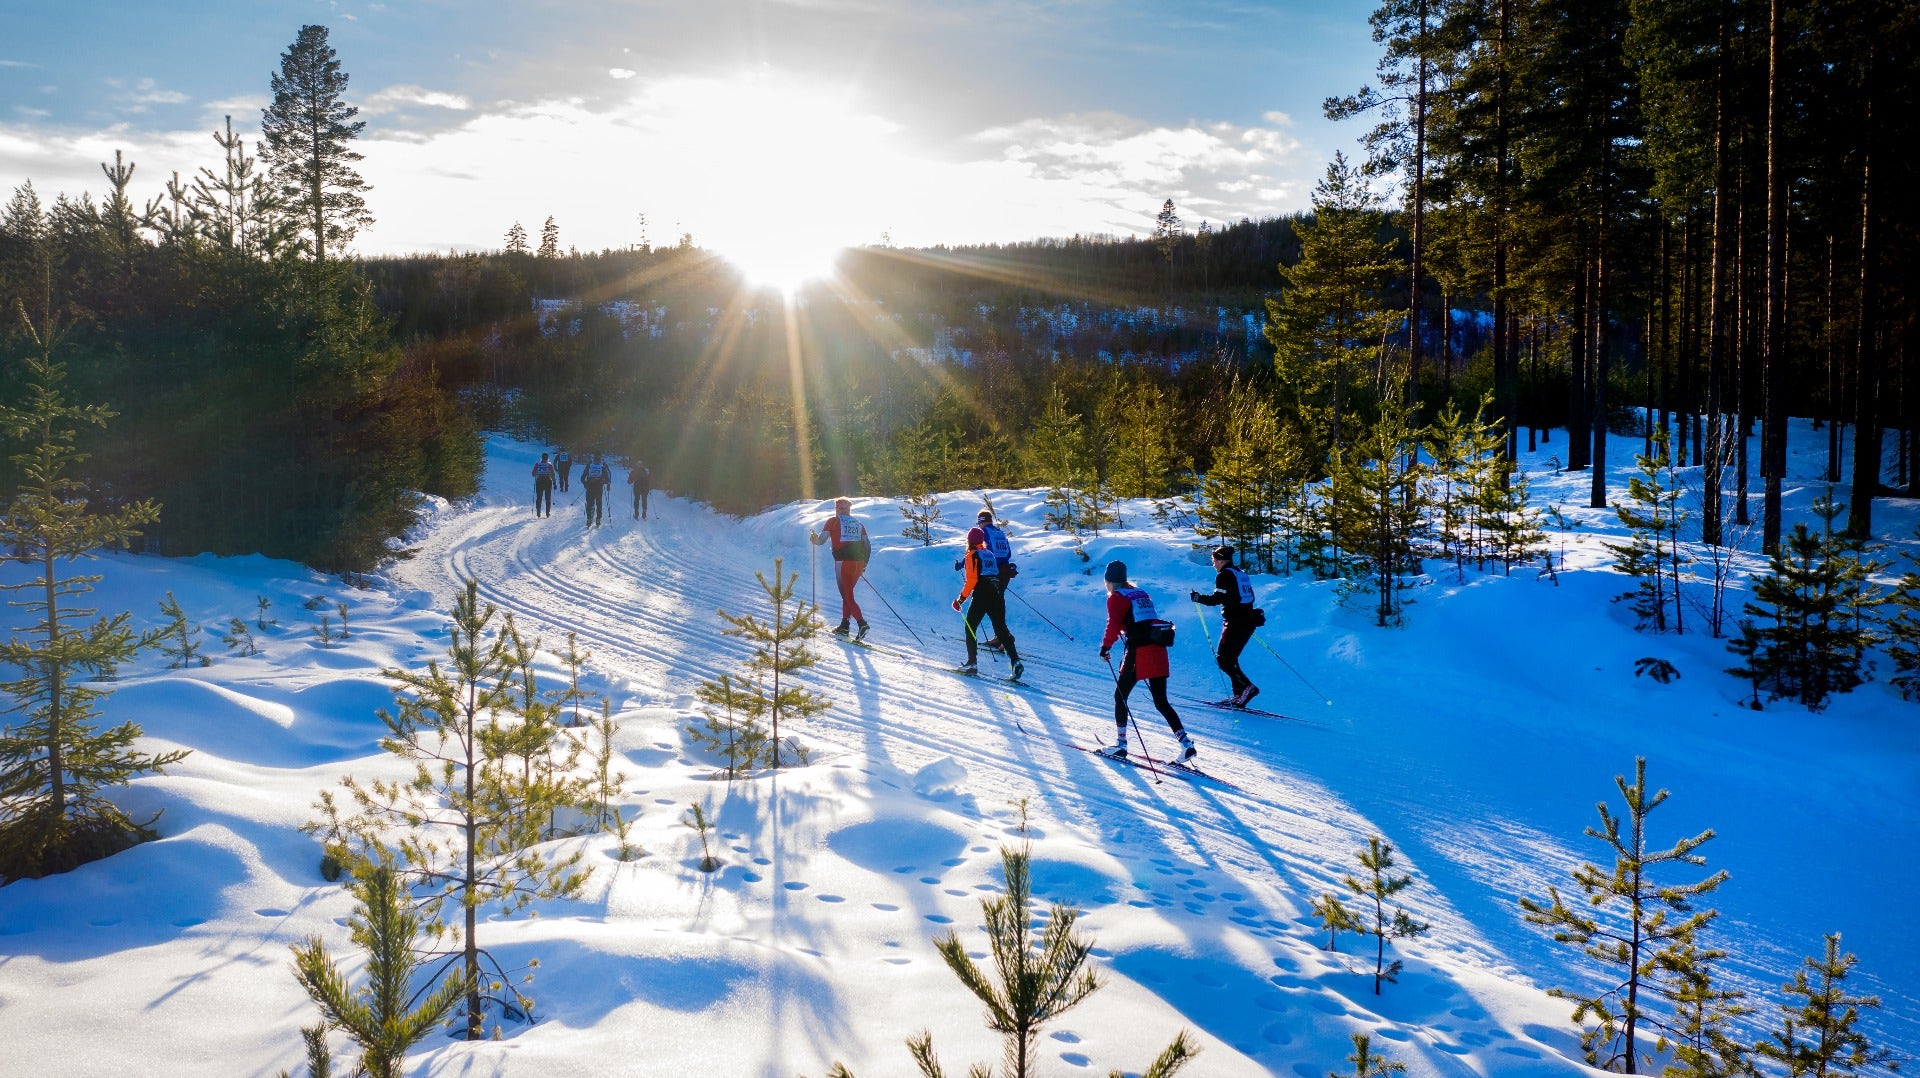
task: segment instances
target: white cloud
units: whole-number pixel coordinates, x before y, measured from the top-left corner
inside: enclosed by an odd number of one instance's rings
[[[614,80],[624,80],[633,78],[638,72],[630,69],[620,68],[611,68],[608,73]]]
[[[35,64],[23,61],[0,59],[0,68],[35,68],[39,66]]]
[[[48,110],[21,105],[16,105],[14,109],[15,113],[29,119],[39,119],[51,115]]]
[[[386,88],[371,95],[358,104],[362,114],[373,116],[391,113],[411,107],[426,107],[457,111],[469,111],[472,105],[466,97],[451,93],[429,90],[416,85],[404,84]]]

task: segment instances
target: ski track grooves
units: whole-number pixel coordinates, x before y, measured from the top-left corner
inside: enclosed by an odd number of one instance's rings
[[[1100,744],[1110,728],[1111,685],[1104,668],[1072,665],[1050,647],[1022,659],[1059,677],[1058,685],[1018,687],[984,679],[973,685],[939,669],[940,655],[910,658],[911,644],[893,641],[859,650],[828,635],[815,642],[820,661],[805,678],[838,706],[801,727],[807,736],[834,743],[835,756],[858,749],[909,774],[929,761],[949,755],[967,767],[976,799],[1006,801],[1033,795],[1084,826],[1105,827],[1141,819],[1165,829],[1169,849],[1239,870],[1304,874],[1322,863],[1316,848],[1328,833],[1349,833],[1355,824],[1344,813],[1296,790],[1226,726],[1202,726],[1203,766],[1231,785],[1154,784],[1145,771],[1114,769],[1075,750],[1075,743]],[[599,529],[583,529],[577,512],[541,519],[520,508],[480,507],[442,521],[421,543],[418,556],[395,571],[397,579],[430,592],[445,610],[467,576],[478,580],[481,594],[554,652],[572,630],[600,667],[653,690],[654,703],[676,704],[701,679],[734,667],[751,653],[743,642],[723,635],[715,607],[752,613],[765,601],[752,574],[777,548],[756,534],[735,545],[695,516],[707,511],[680,500],[663,498],[645,524],[619,516]],[[1150,738],[1167,738],[1150,708],[1135,717]],[[806,576],[806,549],[787,547],[789,566]],[[920,632],[949,644],[963,644],[932,623]],[[927,619],[944,615],[902,608],[903,616]]]

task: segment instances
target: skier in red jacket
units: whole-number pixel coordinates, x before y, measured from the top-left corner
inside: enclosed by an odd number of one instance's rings
[[[829,519],[819,532],[810,533],[810,541],[817,545],[831,541],[831,552],[836,565],[836,574],[842,605],[842,617],[834,632],[839,635],[848,635],[850,619],[858,624],[857,640],[865,637],[869,626],[854,595],[854,590],[870,557],[870,542],[864,525],[852,515],[850,500],[842,496],[834,504],[835,516]]]
[[[1116,744],[1109,754],[1122,757],[1127,754],[1128,697],[1140,679],[1148,682],[1153,703],[1180,742],[1179,762],[1193,759],[1198,751],[1167,696],[1166,683],[1171,670],[1166,645],[1156,642],[1171,625],[1158,617],[1149,594],[1128,582],[1126,564],[1116,560],[1108,564],[1103,575],[1107,591],[1107,624],[1100,648],[1100,657],[1110,663],[1110,649],[1117,639],[1125,638],[1124,657],[1116,679],[1115,695]]]

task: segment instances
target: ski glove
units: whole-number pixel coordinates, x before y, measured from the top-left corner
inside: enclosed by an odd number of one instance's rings
[[[951,609],[956,612],[960,611],[962,607],[962,600],[958,598],[951,601]]]
[[[1106,661],[1110,661],[1110,650],[1106,648],[1102,648],[1099,652],[1099,657]]]
[[[823,537],[818,532],[810,532],[809,535],[810,542],[815,545],[822,545],[824,541]]]
[[[1198,603],[1201,597],[1197,590],[1190,590],[1190,600],[1193,602]]]

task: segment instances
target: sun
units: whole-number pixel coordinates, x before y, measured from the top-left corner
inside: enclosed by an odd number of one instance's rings
[[[716,208],[706,216],[696,242],[733,262],[751,286],[776,288],[790,295],[809,281],[831,276],[841,251],[852,245],[874,241],[886,226],[874,217],[897,166],[889,143],[897,128],[890,122],[855,109],[853,92],[764,76],[745,76],[720,84],[706,83],[701,100],[688,111],[698,113],[698,149],[706,203]]]

